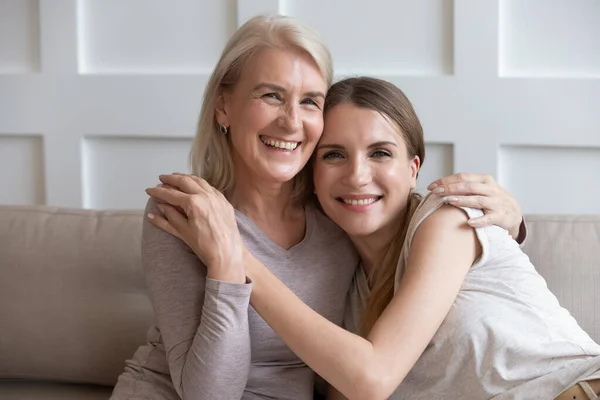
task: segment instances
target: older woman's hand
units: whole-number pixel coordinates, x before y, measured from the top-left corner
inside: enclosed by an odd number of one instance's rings
[[[520,229],[523,218],[521,209],[517,201],[510,193],[501,187],[491,175],[460,173],[439,179],[431,183],[427,189],[439,196],[443,196],[446,202],[453,205],[483,209],[484,213],[481,217],[470,219],[469,224],[474,227],[479,227],[491,225],[497,225],[507,230],[515,240],[519,240]]]
[[[158,202],[158,206],[163,215],[149,214],[148,217],[153,224],[184,241],[192,250],[207,266],[209,278],[236,283],[246,283],[246,276],[244,266],[245,249],[237,225],[234,209],[221,193],[208,184],[205,180],[192,175],[176,174],[171,174],[158,177],[163,185],[147,189],[146,193]]]

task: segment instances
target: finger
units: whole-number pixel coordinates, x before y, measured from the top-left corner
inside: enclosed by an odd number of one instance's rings
[[[182,240],[181,236],[175,227],[171,224],[163,217],[154,213],[147,213],[147,217],[152,224],[156,226],[170,234]]]
[[[486,214],[484,215],[479,217],[468,219],[468,224],[474,228],[486,227],[487,226],[494,225],[494,218],[495,218],[493,214]]]
[[[454,183],[437,187],[433,189],[432,193],[445,196],[452,195],[460,196],[461,195],[469,195],[490,196],[494,194],[497,188],[488,184],[476,182],[469,181],[467,182]]]
[[[431,183],[427,188],[428,190],[432,190],[440,186],[446,186],[446,185],[464,182],[469,182],[490,183],[495,182],[494,178],[488,174],[462,173],[459,173],[438,179]]]
[[[197,182],[188,175],[180,174],[171,174],[167,175],[160,175],[159,178],[162,183],[173,187],[177,188],[183,192],[189,194],[195,194],[199,192],[199,186]]]
[[[187,227],[188,220],[186,216],[179,209],[168,204],[159,204],[158,207],[166,218],[167,221],[179,232],[185,232],[185,228]]]
[[[221,192],[220,191],[216,189],[205,180],[204,179],[192,174],[172,173],[175,175],[181,175],[186,176],[193,180],[202,188],[206,191],[208,192],[212,192],[216,194],[221,194]]]
[[[176,206],[183,207],[187,200],[190,195],[182,192],[176,189],[169,188],[163,187],[154,187],[146,189],[146,193],[157,201],[163,203],[167,203]]]
[[[483,210],[487,210],[492,209],[492,205],[493,201],[489,197],[483,196],[446,196],[442,199],[445,203],[460,207],[467,207],[479,209]]]
[[[202,188],[208,192],[217,193],[217,192],[221,193],[217,190],[205,180],[201,178],[197,177],[194,177],[197,179],[198,183]]]
[[[185,192],[181,192],[178,188],[165,184],[160,184],[156,186],[159,187],[161,187],[167,189],[171,189],[183,193]],[[185,213],[182,207],[178,206],[173,206],[177,209],[183,214],[185,215]],[[158,202],[158,201],[156,198],[155,200]]]

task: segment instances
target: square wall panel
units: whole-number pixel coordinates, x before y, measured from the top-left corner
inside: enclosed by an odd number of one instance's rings
[[[45,190],[43,144],[42,136],[26,136],[20,135],[16,136],[0,134],[0,171],[5,171],[2,175],[2,184],[3,190],[0,190],[0,204],[37,205],[45,205]]]
[[[503,146],[500,151],[499,158],[499,183],[514,195],[521,205],[523,212],[527,214],[600,214],[600,148],[528,146]]]
[[[189,0],[159,1],[135,0],[78,0],[78,38],[79,68],[82,73],[154,74],[159,73],[205,73],[212,70],[227,40],[236,28],[236,2],[232,0],[206,1]]]
[[[31,73],[38,72],[40,68],[40,62],[39,41],[40,37],[39,18],[39,5],[37,0],[0,0],[0,74],[9,73]]]
[[[143,209],[146,204],[148,197],[144,190],[160,183],[157,175],[178,172],[185,173],[189,172],[188,156],[192,140],[188,139],[162,138],[148,138],[102,137],[86,137],[82,142],[83,188],[83,198],[84,208],[99,209]]]
[[[453,174],[454,168],[454,147],[452,144],[430,143],[426,143],[425,161],[422,168],[419,173],[417,184],[417,191],[423,194],[428,192],[426,188],[433,181],[439,178]]]
[[[499,38],[500,42],[499,72],[501,76],[532,77],[600,77],[600,0],[558,0],[554,1],[540,0],[500,0]]]
[[[368,74],[375,75],[405,75],[410,76],[433,75],[447,75],[453,73],[453,0],[399,0],[395,1],[377,0],[282,0],[282,11],[286,14],[298,18],[318,30],[330,48],[335,61],[336,73],[340,75]]]

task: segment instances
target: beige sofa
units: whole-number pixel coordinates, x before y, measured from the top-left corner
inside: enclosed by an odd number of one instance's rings
[[[152,321],[152,309],[145,290],[140,265],[140,242],[142,213],[138,211],[101,212],[82,210],[69,210],[46,207],[0,206],[0,400],[31,399],[65,400],[76,399],[108,399],[117,377],[123,369],[125,361],[144,340],[146,331]],[[529,235],[525,249],[563,305],[568,308],[584,328],[596,341],[600,341],[600,216],[551,216],[527,216]]]

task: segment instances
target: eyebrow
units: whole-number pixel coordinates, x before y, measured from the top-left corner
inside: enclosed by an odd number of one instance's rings
[[[287,91],[284,87],[276,84],[270,83],[261,83],[255,87],[254,90],[267,89],[268,89],[279,92],[286,93]],[[303,96],[315,98],[318,97],[325,98],[325,94],[319,91],[311,91],[303,94]]]
[[[338,144],[322,144],[317,147],[317,150],[326,149],[331,149],[342,150],[346,148],[342,145]],[[392,146],[397,147],[397,144],[393,142],[389,141],[381,141],[373,143],[367,147],[370,149],[380,147],[387,145],[391,145]]]

